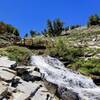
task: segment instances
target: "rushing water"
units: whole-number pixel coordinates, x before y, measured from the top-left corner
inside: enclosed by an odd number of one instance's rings
[[[54,83],[58,85],[59,86],[63,86],[67,88],[72,90],[74,92],[78,93],[79,95],[82,99],[83,100],[100,100],[100,88],[96,86],[93,82],[91,78],[88,78],[82,75],[72,71],[72,70],[65,68],[63,64],[58,60],[55,58],[53,58],[49,56],[32,56],[32,65],[33,65],[37,66],[40,70],[41,73],[44,74],[46,80],[52,83]]]

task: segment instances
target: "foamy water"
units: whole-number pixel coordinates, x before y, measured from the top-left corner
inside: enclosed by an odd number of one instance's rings
[[[37,66],[40,70],[41,73],[45,75],[45,79],[50,82],[53,83],[57,84],[59,86],[63,86],[67,88],[72,90],[74,92],[78,93],[82,100],[100,100],[100,88],[96,86],[93,82],[91,78],[88,78],[82,75],[72,71],[72,70],[65,68],[63,64],[58,60],[55,58],[53,58],[49,56],[44,56],[46,57],[40,56],[32,56],[32,65],[33,65]]]

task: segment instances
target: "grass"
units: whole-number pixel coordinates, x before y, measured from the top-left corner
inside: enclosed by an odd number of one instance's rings
[[[73,62],[75,59],[81,57],[83,55],[83,51],[82,48],[75,48],[71,46],[68,46],[63,40],[59,39],[55,41],[54,47],[51,48],[47,48],[47,51],[50,56],[53,56],[68,62],[69,63]]]
[[[73,63],[69,65],[69,68],[71,68],[87,75],[88,75],[92,74],[97,75],[99,74],[100,76],[100,59],[96,59],[92,58],[87,60],[81,59],[76,60],[74,63]]]
[[[32,53],[29,49],[22,47],[14,46],[10,46],[5,48],[0,48],[0,55],[3,56],[8,56],[11,60],[15,60],[18,64],[22,64],[27,65],[29,60]]]

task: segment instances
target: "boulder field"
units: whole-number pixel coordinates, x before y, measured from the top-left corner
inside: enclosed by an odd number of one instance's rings
[[[45,86],[40,74],[39,69],[34,66],[17,66],[16,62],[15,61],[11,61],[6,57],[0,57],[0,100],[59,100],[53,95],[55,94],[50,93],[46,87]]]

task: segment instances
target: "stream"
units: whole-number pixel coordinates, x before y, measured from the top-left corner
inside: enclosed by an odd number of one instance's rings
[[[41,74],[45,77],[42,78],[46,79],[49,82],[55,84],[59,87],[64,87],[78,94],[78,95],[80,99],[81,100],[100,100],[100,87],[99,87],[94,84],[92,79],[88,77],[84,76],[77,72],[75,72],[70,69],[64,67],[63,63],[58,60],[58,59],[50,57],[51,56],[32,56],[31,60],[31,64],[37,66],[40,70]]]

